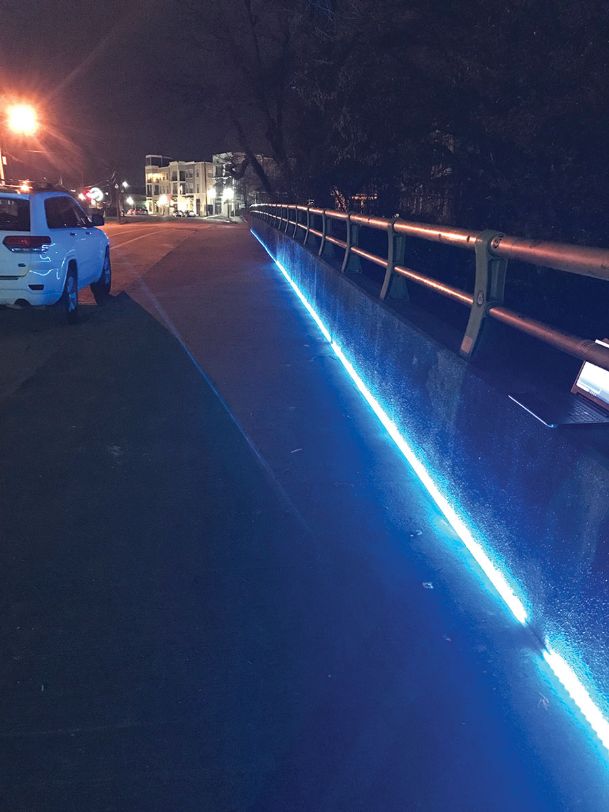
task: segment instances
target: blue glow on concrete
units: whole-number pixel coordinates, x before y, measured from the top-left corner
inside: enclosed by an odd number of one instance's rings
[[[475,540],[471,532],[444,495],[437,486],[430,474],[397,427],[365,385],[358,374],[335,341],[331,341],[331,346],[354,382],[393,441],[410,465],[444,516],[516,619],[525,626],[527,620],[527,612],[522,602],[517,596],[503,573],[492,561],[479,542]]]
[[[609,751],[609,722],[593,699],[590,693],[569,663],[546,642],[546,647],[542,650],[543,657],[580,711],[605,748]]]
[[[517,596],[504,574],[492,560],[479,542],[475,540],[470,530],[437,486],[429,472],[399,429],[366,385],[339,345],[332,337],[330,332],[316,311],[282,264],[274,257],[261,239],[252,230],[252,233],[264,248],[312,317],[354,383],[397,447],[406,459],[444,516],[517,621],[525,626],[528,616],[524,604]]]
[[[504,572],[496,565],[442,492],[425,466],[401,432],[369,389],[304,294],[285,268],[273,255],[261,238],[251,229],[253,235],[265,250],[298,297],[319,328],[355,385],[453,529],[512,615],[523,626],[529,626],[528,613],[523,603],[516,594]],[[547,639],[541,649],[542,656],[556,677],[563,686],[604,747],[609,752],[609,722],[573,668],[562,655],[555,650]]]

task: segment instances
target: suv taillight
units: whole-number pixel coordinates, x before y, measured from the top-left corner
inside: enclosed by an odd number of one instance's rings
[[[44,252],[51,244],[51,238],[48,236],[6,236],[2,242],[11,252]]]

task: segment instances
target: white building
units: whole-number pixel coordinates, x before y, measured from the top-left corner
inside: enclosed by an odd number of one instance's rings
[[[198,216],[204,216],[214,213],[216,190],[214,182],[214,168],[212,162],[198,161],[178,161],[162,155],[147,155],[145,168],[146,184],[146,207],[151,214],[168,215],[178,212],[192,212]]]
[[[179,212],[192,212],[200,217],[215,214],[233,215],[253,203],[262,202],[266,199],[259,180],[249,165],[242,174],[238,171],[246,156],[241,153],[227,152],[213,155],[211,161],[178,161],[162,155],[147,155],[145,168],[146,182],[146,207],[151,214],[170,215]],[[256,156],[268,172],[273,162],[263,156]]]

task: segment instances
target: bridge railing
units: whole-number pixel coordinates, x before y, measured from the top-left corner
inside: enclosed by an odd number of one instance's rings
[[[379,297],[385,300],[398,277],[417,284],[469,308],[469,319],[461,344],[461,354],[468,358],[475,350],[485,319],[490,318],[516,329],[576,358],[591,362],[609,371],[609,349],[590,340],[563,331],[505,307],[504,298],[507,264],[510,259],[530,263],[563,272],[592,277],[609,281],[609,250],[519,238],[491,230],[477,231],[412,222],[396,218],[390,219],[300,205],[262,204],[251,208],[250,213],[307,245],[312,235],[319,239],[318,254],[323,257],[330,244],[343,251],[341,271],[345,272],[352,266],[354,258],[362,258],[383,269],[385,273]],[[475,276],[473,294],[449,285],[435,278],[411,269],[404,264],[405,251],[404,240],[405,236],[450,245],[473,252],[475,257]],[[384,257],[361,248],[359,241],[361,228],[387,233],[387,247]],[[346,240],[339,239],[333,232],[333,224],[340,221],[346,226]]]

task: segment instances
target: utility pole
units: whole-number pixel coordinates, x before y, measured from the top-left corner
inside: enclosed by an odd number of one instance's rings
[[[121,197],[120,186],[116,181],[114,185],[115,193],[115,202],[117,213],[117,221],[120,225],[122,223],[121,208]]]

